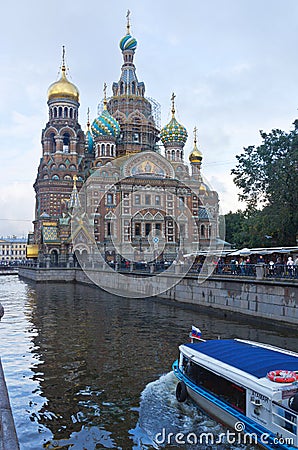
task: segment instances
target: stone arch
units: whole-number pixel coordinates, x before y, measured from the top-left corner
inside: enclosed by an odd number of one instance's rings
[[[125,123],[127,120],[125,114],[118,110],[113,115],[114,118],[120,122]]]
[[[137,110],[138,111],[134,111],[128,115],[127,121],[130,122],[135,121],[141,124],[147,124],[147,121],[145,116],[141,112]]]
[[[59,135],[62,136],[66,133],[67,133],[71,136],[70,137],[74,138],[76,137],[76,133],[75,132],[72,128],[67,126],[67,127],[60,128],[62,129],[59,131]]]
[[[58,266],[59,257],[59,253],[60,253],[58,248],[53,248],[49,251],[50,259],[51,266]]]
[[[44,136],[44,138],[49,138],[52,133],[55,133],[53,134],[57,135],[59,134],[57,129],[54,127],[50,127],[45,131]]]

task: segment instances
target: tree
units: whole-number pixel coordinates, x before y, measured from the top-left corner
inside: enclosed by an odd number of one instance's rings
[[[263,236],[272,236],[272,242],[276,245],[295,245],[298,228],[298,120],[296,120],[294,129],[287,133],[274,128],[270,133],[260,132],[263,142],[258,146],[248,146],[241,155],[236,156],[238,163],[231,173],[235,175],[234,182],[240,189],[239,199],[248,203],[246,212],[250,233],[260,233],[263,240]]]

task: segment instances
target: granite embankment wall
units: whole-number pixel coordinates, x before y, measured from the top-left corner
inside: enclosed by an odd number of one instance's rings
[[[179,281],[174,287],[168,288],[179,280],[179,275],[168,274],[145,278],[143,273],[138,288],[140,294],[149,296],[153,295],[163,287],[164,293],[157,295],[165,299],[193,305],[198,308],[205,308],[246,315],[260,319],[267,319],[286,324],[298,324],[298,282],[290,279],[275,280],[224,276],[212,276],[200,284],[197,276],[188,276]],[[28,278],[37,282],[76,282],[90,285],[94,284],[82,269],[35,269],[23,268],[18,271],[21,277]],[[108,274],[99,270],[88,270],[89,275],[104,289],[104,283],[122,296],[129,295],[131,291],[129,273],[122,277],[115,277],[113,273]],[[135,282],[133,288],[135,293]]]
[[[1,360],[0,361],[0,450],[19,450],[19,445],[17,437],[13,418],[12,414],[8,395],[2,367]]]

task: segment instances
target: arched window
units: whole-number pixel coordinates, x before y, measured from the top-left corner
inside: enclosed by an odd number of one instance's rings
[[[66,169],[66,168],[65,164],[60,164],[59,167],[59,169]]]
[[[124,91],[124,85],[122,81],[120,84],[120,95],[123,95]]]
[[[62,116],[62,107],[59,107],[58,111],[58,115],[60,119]]]
[[[71,181],[72,179],[70,175],[65,175],[64,178],[64,180]]]
[[[114,145],[111,145],[111,156],[115,156],[114,153]]]
[[[101,156],[105,156],[105,146],[103,143],[101,146]]]
[[[58,108],[54,107],[54,118],[57,118],[57,109]]]
[[[132,94],[135,94],[135,83],[133,80],[132,85]]]
[[[107,204],[109,205],[113,204],[113,194],[109,194],[111,193],[107,194]]]
[[[73,116],[73,110],[74,109],[70,108],[70,117],[72,120]]]
[[[64,117],[67,118],[68,116],[68,109],[66,106],[64,109]]]
[[[201,226],[201,237],[205,237],[205,226],[203,223]]]
[[[64,153],[68,153],[69,151],[70,140],[70,136],[69,133],[64,133],[63,136],[63,151]]]
[[[72,163],[69,167],[70,170],[76,170],[76,166],[73,164]]]
[[[106,151],[106,156],[110,156],[110,144],[107,144]]]
[[[172,150],[172,159],[171,157],[172,161],[175,161],[175,152],[176,151]]]
[[[52,180],[59,180],[59,176],[56,174],[52,176]]]
[[[56,152],[56,148],[55,133],[51,133],[50,136],[50,153],[54,153]]]

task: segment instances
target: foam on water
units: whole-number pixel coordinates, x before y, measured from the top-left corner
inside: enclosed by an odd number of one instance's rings
[[[175,392],[177,383],[177,379],[172,371],[160,377],[158,380],[148,384],[142,393],[139,411],[139,420],[135,429],[131,431],[135,445],[134,449],[161,448],[208,449],[214,448],[219,449],[243,449],[247,447],[241,444],[236,446],[226,443],[219,444],[211,446],[208,443],[200,445],[188,444],[178,445],[174,437],[179,433],[183,433],[186,436],[193,432],[198,438],[202,433],[213,433],[215,440],[220,434],[226,432],[222,426],[202,412],[195,403],[190,400],[183,403],[177,402]]]

